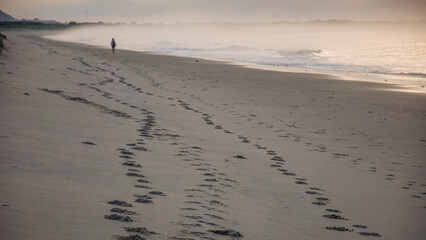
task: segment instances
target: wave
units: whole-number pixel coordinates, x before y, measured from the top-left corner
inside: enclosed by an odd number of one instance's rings
[[[239,62],[243,62],[269,66],[307,68],[323,70],[329,70],[351,72],[380,72],[384,73],[389,71],[389,70],[379,66],[346,64],[333,62],[326,54],[321,55],[325,51],[318,49],[263,49],[252,47],[247,47],[239,45],[233,45],[210,48],[209,47],[203,48],[191,48],[168,45],[159,45],[149,50],[154,52],[195,57],[201,57],[225,60]]]
[[[317,56],[317,55],[322,53],[322,50],[303,49],[296,50],[288,49],[280,49],[282,50],[278,50],[277,52],[279,55],[287,57],[287,56],[300,55],[313,55]]]
[[[384,72],[376,71],[372,71],[369,73],[382,74],[390,74],[403,77],[405,76],[408,77],[413,77],[422,78],[426,79],[426,74],[424,73],[405,72]]]
[[[200,47],[196,48],[176,46],[174,44],[170,43],[157,42],[157,44],[152,48],[154,48],[160,51],[176,51],[197,52],[239,52],[254,51],[258,51],[261,50],[257,48],[234,45],[219,47],[210,47],[212,46]]]
[[[101,46],[105,46],[105,41],[115,34],[119,43],[120,49],[144,51],[184,56],[252,63],[273,66],[285,66],[354,72],[398,74],[425,78],[425,67],[424,60],[426,56],[422,40],[424,35],[416,27],[410,28],[403,26],[399,28],[381,28],[362,26],[351,26],[307,24],[303,25],[297,24],[283,25],[267,24],[265,25],[240,25],[236,26],[220,25],[208,26],[202,25],[180,25],[168,26],[162,25],[144,26],[113,26],[102,28],[83,28],[62,32],[53,36],[61,40],[80,42]]]
[[[217,51],[233,51],[237,52],[252,51],[256,51],[260,49],[252,47],[248,47],[237,45],[231,45],[229,46],[221,47],[213,49],[210,50]]]

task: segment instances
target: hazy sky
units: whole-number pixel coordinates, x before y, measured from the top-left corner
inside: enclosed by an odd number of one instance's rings
[[[178,21],[185,22],[237,21],[241,22],[254,21],[277,21],[281,20],[300,21],[319,19],[382,20],[426,20],[426,0],[0,0],[0,9],[18,19],[25,18],[53,19],[61,21],[86,21],[86,9],[89,21],[95,21],[114,22],[119,21],[128,22],[132,20],[138,22],[174,22]]]

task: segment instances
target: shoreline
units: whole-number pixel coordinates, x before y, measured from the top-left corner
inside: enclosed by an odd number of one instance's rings
[[[142,50],[128,49],[122,49],[120,50],[131,51],[149,54],[182,57],[195,58],[212,61],[216,61],[233,65],[262,70],[285,72],[308,73],[325,74],[337,77],[342,80],[357,81],[363,81],[396,85],[400,86],[391,91],[399,91],[424,94],[426,90],[424,87],[426,84],[426,75],[419,76],[415,73],[411,74],[397,73],[380,73],[358,72],[354,72],[338,70],[329,70],[304,67],[286,66],[277,66],[260,64],[247,62],[235,61],[227,59],[203,57],[163,53],[151,52]],[[75,42],[51,38],[53,36],[41,36],[44,38],[56,41],[80,44],[88,46],[97,47],[104,49],[109,49],[108,47],[80,42]]]
[[[0,163],[0,234],[15,239],[58,239],[90,238],[95,239],[129,239],[135,235],[149,239],[209,238],[214,239],[280,239],[284,236],[293,239],[366,239],[369,235],[386,239],[422,239],[424,235],[426,178],[424,160],[426,144],[424,134],[426,118],[424,107],[425,95],[390,91],[396,87],[387,84],[356,81],[343,81],[329,75],[258,70],[210,60],[117,50],[114,56],[110,50],[25,36],[13,32],[8,40],[9,49],[0,59],[1,86],[0,157],[5,160]]]
[[[242,62],[234,64],[244,66],[246,67],[263,70],[269,70],[283,72],[308,73],[321,74],[329,75],[336,77],[341,80],[352,81],[358,81],[378,83],[390,85],[394,85],[399,86],[389,91],[395,91],[411,93],[425,94],[426,90],[424,87],[426,84],[426,78],[413,75],[406,74],[384,73],[373,73],[351,72],[346,72],[335,70],[331,70],[313,69],[296,67],[271,66],[256,64],[251,64]]]

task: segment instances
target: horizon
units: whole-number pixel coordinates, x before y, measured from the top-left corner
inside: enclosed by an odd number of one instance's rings
[[[23,0],[3,0],[0,4],[0,9],[17,19],[26,19],[31,20],[35,18],[46,20],[54,20],[60,22],[82,22],[133,23],[162,23],[167,24],[180,22],[185,23],[209,23],[218,22],[253,23],[327,21],[335,20],[342,21],[378,22],[383,21],[425,21],[426,1],[416,0],[352,0],[343,2],[336,0],[325,0],[320,2],[312,0],[305,0],[295,3],[288,0],[268,0],[264,1],[254,0],[217,1],[201,0],[183,0],[178,3],[171,0],[147,0],[143,1],[123,0],[118,4],[112,1],[88,0],[40,0],[29,3]]]
[[[383,19],[375,20],[365,20],[343,19],[318,19],[296,20],[286,20],[286,19],[270,21],[187,21],[165,22],[153,22],[121,21],[111,22],[105,21],[84,21],[86,20],[79,21],[75,20],[65,21],[61,21],[57,19],[46,19],[37,17],[33,18],[29,17],[18,18],[0,9],[3,13],[15,19],[14,21],[2,21],[5,22],[55,22],[61,24],[67,24],[71,23],[82,24],[91,24],[132,25],[162,25],[195,24],[298,24],[321,23],[386,23],[425,23],[426,19],[414,20],[381,20]]]

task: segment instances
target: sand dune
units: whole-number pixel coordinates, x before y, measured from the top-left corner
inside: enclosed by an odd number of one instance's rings
[[[425,239],[426,178],[424,164],[426,153],[426,95],[389,91],[403,86],[355,81],[344,81],[328,75],[277,72],[251,69],[206,60],[157,55],[118,50],[114,56],[109,50],[42,39],[35,34],[7,32],[6,50],[0,58],[1,123],[0,146],[0,234],[3,239],[300,239]]]

